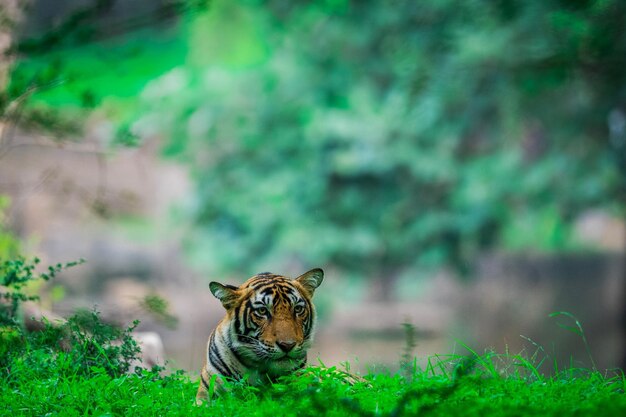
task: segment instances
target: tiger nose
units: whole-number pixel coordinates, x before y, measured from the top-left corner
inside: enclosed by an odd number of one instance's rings
[[[276,343],[280,349],[286,353],[290,352],[296,344],[295,342],[291,341],[277,341]]]

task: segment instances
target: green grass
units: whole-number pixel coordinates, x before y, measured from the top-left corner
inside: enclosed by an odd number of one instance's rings
[[[313,366],[307,374],[287,378],[274,385],[262,389],[235,384],[227,394],[213,401],[211,405],[198,407],[194,405],[197,382],[181,371],[165,376],[144,370],[135,374],[112,376],[103,368],[93,367],[86,372],[76,373],[70,354],[60,352],[53,357],[46,351],[39,350],[14,358],[2,372],[2,383],[0,387],[0,415],[21,416],[80,416],[84,415],[103,416],[191,416],[195,415],[214,416],[334,416],[353,415],[368,416],[433,415],[492,416],[569,416],[626,415],[625,379],[620,376],[609,378],[596,372],[573,370],[548,379],[538,376],[522,365],[521,372],[511,372],[508,376],[493,372],[487,364],[493,364],[491,355],[463,362],[452,371],[447,361],[441,361],[425,370],[413,369],[409,375],[391,374],[367,375],[367,381],[349,385],[333,373]]]
[[[19,319],[18,306],[30,298],[20,290],[31,281],[48,280],[63,269],[75,264],[50,266],[45,273],[35,274],[36,262],[19,259],[0,263],[0,299],[11,302],[0,304],[0,416],[260,416],[413,416],[584,416],[626,416],[626,380],[622,372],[609,376],[594,370],[577,369],[555,370],[549,377],[540,372],[546,361],[539,358],[540,348],[531,356],[489,353],[479,355],[466,345],[469,355],[436,356],[429,359],[425,368],[420,368],[411,353],[415,345],[415,328],[405,324],[407,338],[398,373],[370,374],[352,384],[346,383],[345,375],[331,368],[311,367],[300,374],[287,377],[272,385],[261,388],[232,383],[227,392],[209,405],[194,406],[198,379],[179,370],[165,376],[154,370],[127,371],[140,350],[131,335],[136,323],[123,330],[102,322],[97,311],[79,311],[60,325],[47,324],[42,332],[27,333]],[[570,313],[560,312],[554,315],[573,319],[575,325],[565,327],[580,335],[586,345],[582,324]],[[165,307],[156,302],[159,312]]]

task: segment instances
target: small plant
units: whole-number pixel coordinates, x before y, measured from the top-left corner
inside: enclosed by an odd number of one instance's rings
[[[568,312],[561,311],[559,312],[554,312],[549,315],[549,317],[559,317],[564,316],[570,319],[574,322],[574,326],[569,325],[565,325],[561,323],[557,323],[560,327],[573,333],[581,337],[583,343],[588,356],[594,371],[596,371],[597,367],[594,360],[584,331],[582,325],[578,319],[572,314]]]
[[[84,263],[82,259],[78,261],[64,264],[59,263],[53,266],[48,267],[47,272],[41,273],[36,273],[36,268],[40,261],[37,257],[32,261],[28,261],[22,257],[18,257],[17,259],[0,261],[0,327],[6,327],[13,328],[22,326],[22,322],[19,318],[19,310],[22,304],[27,301],[34,301],[40,298],[36,295],[28,295],[23,291],[26,286],[36,281],[48,281],[65,269]]]
[[[144,311],[151,314],[153,316],[160,322],[167,327],[171,329],[177,328],[178,318],[171,314],[169,310],[169,302],[154,292],[143,297],[139,302],[139,307]]]
[[[140,322],[134,321],[126,330],[101,322],[100,314],[96,311],[80,310],[68,319],[61,329],[62,338],[59,342],[66,345],[65,349],[69,355],[72,367],[78,374],[88,374],[94,371],[103,370],[111,376],[120,376],[129,371],[132,362],[138,360],[140,349],[137,343],[132,337],[132,332]]]
[[[56,367],[58,372],[75,375],[86,375],[103,372],[111,376],[119,376],[129,371],[132,363],[138,359],[140,349],[137,343],[132,337],[132,332],[137,325],[137,321],[124,330],[102,322],[98,312],[81,310],[77,312],[62,323],[50,323],[44,320],[45,328],[41,331],[29,333],[24,329],[20,308],[24,302],[38,300],[38,295],[28,295],[24,290],[31,283],[42,280],[47,282],[65,269],[85,262],[81,261],[51,266],[44,273],[37,273],[36,268],[40,261],[36,258],[32,261],[28,261],[23,258],[5,261],[0,264],[0,340],[0,368],[10,375],[12,369],[26,363],[33,369],[45,374],[53,362],[63,363],[63,367]]]
[[[417,339],[415,326],[407,320],[402,324],[405,334],[405,342],[400,361],[400,369],[406,378],[415,373],[416,366],[416,362],[414,354],[414,350],[417,345]]]

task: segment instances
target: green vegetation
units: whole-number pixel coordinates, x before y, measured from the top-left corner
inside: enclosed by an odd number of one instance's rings
[[[243,276],[297,260],[305,264],[329,264],[342,268],[342,273],[391,281],[399,274],[418,275],[429,267],[452,266],[463,272],[470,270],[473,258],[493,246],[506,250],[563,251],[584,249],[572,234],[571,224],[578,214],[594,206],[612,210],[621,206],[622,175],[619,162],[624,131],[607,129],[609,114],[620,120],[625,81],[622,66],[626,43],[621,35],[626,12],[623,1],[437,2],[319,2],[243,1],[212,3],[208,18],[198,19],[189,39],[190,56],[206,56],[201,64],[186,63],[146,86],[137,133],[157,131],[167,137],[165,153],[190,166],[196,182],[195,198],[186,214],[192,225],[187,244],[193,259],[212,275],[238,272]],[[237,60],[225,58],[223,50],[238,51]]]
[[[127,124],[137,117],[137,97],[150,79],[157,77],[184,61],[187,53],[185,38],[179,35],[185,32],[187,18],[208,7],[206,0],[174,0],[151,6],[146,1],[138,15],[113,17],[109,14],[117,0],[94,0],[64,8],[65,12],[53,26],[44,28],[41,33],[24,33],[13,44],[6,54],[16,59],[7,88],[0,96],[0,112],[2,118],[26,128],[53,133],[62,140],[80,133],[86,116],[93,111],[116,123],[117,130],[110,142],[137,146],[136,140],[127,129]],[[4,22],[7,27],[14,23]],[[35,14],[38,7],[35,3]]]
[[[22,258],[0,262],[0,366],[10,375],[14,367],[32,368],[45,375],[56,375],[61,369],[56,367],[58,363],[63,363],[65,372],[75,376],[89,376],[95,368],[112,376],[120,376],[129,370],[132,361],[137,359],[140,348],[130,335],[137,322],[127,329],[122,330],[102,322],[97,312],[78,311],[66,320],[58,323],[43,322],[43,330],[30,333],[24,328],[22,307],[25,302],[38,300],[38,296],[26,294],[25,288],[31,284],[52,279],[64,269],[76,266],[79,262],[49,266],[46,272],[39,273],[35,271],[40,260],[28,261]]]
[[[0,386],[0,401],[3,405],[0,415],[99,416],[141,416],[148,415],[171,416],[203,415],[222,416],[318,416],[322,415],[389,416],[455,415],[472,416],[551,416],[574,415],[579,416],[620,415],[626,411],[625,381],[623,377],[607,378],[597,373],[571,372],[552,378],[524,377],[518,373],[507,375],[491,374],[484,368],[453,373],[437,372],[433,369],[414,372],[410,378],[387,374],[369,375],[366,382],[349,386],[333,373],[319,368],[310,368],[305,375],[285,378],[273,386],[264,389],[236,386],[227,394],[213,401],[210,408],[194,406],[197,383],[181,371],[164,377],[153,371],[140,370],[132,374],[111,376],[103,368],[91,367],[87,375],[76,373],[65,352],[52,357],[39,351],[30,351],[27,358],[15,358],[1,370],[3,382]]]
[[[20,249],[20,245],[18,239],[8,229],[5,224],[6,211],[8,208],[10,201],[8,197],[0,195],[0,260],[5,259],[11,259],[17,256]]]
[[[422,2],[399,0],[393,2],[214,0],[205,14],[207,2],[175,2],[179,23],[156,28],[146,25],[108,37],[93,10],[81,10],[47,35],[18,44],[9,86],[0,95],[0,122],[60,133],[77,132],[87,112],[96,112],[116,124],[117,140],[129,145],[158,134],[163,140],[163,154],[186,164],[196,181],[193,202],[177,211],[191,225],[186,248],[208,276],[248,274],[297,262],[329,265],[391,283],[396,275],[449,264],[464,272],[472,258],[491,247],[519,250],[562,251],[580,248],[571,233],[571,222],[586,209],[599,206],[623,214],[626,135],[624,109],[626,74],[624,70],[626,5],[623,1],[524,1]],[[38,274],[36,263],[17,258],[21,246],[3,222],[8,199],[0,196],[0,415],[360,415],[364,416],[437,415],[620,415],[626,412],[626,379],[589,370],[556,370],[552,377],[541,375],[546,363],[514,355],[477,354],[433,359],[425,369],[417,368],[411,354],[415,341],[409,337],[398,374],[369,374],[364,382],[348,385],[333,372],[317,367],[263,389],[236,385],[208,408],[194,406],[196,378],[180,372],[132,369],[139,350],[131,336],[134,325],[122,330],[102,323],[97,312],[82,312],[61,323],[48,323],[40,333],[24,331],[19,304],[36,298],[23,290],[34,280],[48,280],[66,266],[60,264]],[[172,326],[176,322],[161,299],[149,296],[142,304]],[[572,329],[585,337],[578,323]]]
[[[573,369],[562,371],[551,377],[543,377],[536,366],[520,355],[475,354],[431,358],[423,370],[408,356],[414,346],[414,330],[406,324],[407,342],[400,373],[369,374],[363,378],[355,378],[333,368],[311,367],[263,388],[231,383],[228,392],[207,405],[195,406],[196,381],[181,370],[164,376],[163,369],[130,368],[131,362],[137,358],[138,348],[131,337],[132,327],[123,331],[101,323],[97,313],[84,313],[73,316],[64,324],[49,324],[40,332],[26,333],[21,326],[17,309],[27,298],[20,289],[31,280],[48,279],[62,269],[62,265],[53,266],[44,274],[35,274],[35,264],[20,259],[2,264],[0,270],[3,286],[2,298],[15,301],[4,312],[0,329],[0,415],[15,416],[141,416],[148,415],[171,416],[209,415],[218,416],[321,416],[421,416],[426,415],[503,416],[620,415],[626,411],[626,380],[622,375],[607,377],[596,371]],[[577,321],[573,331],[583,331]]]
[[[342,268],[343,272],[392,282],[400,273],[417,275],[430,267],[452,266],[466,273],[477,255],[492,247],[518,251],[564,251],[585,249],[573,236],[571,224],[582,211],[599,207],[622,214],[625,171],[624,74],[626,5],[621,1],[494,1],[417,3],[412,0],[395,0],[391,3],[335,1],[322,2],[258,0],[172,1],[178,8],[176,24],[156,27],[146,26],[107,38],[107,31],[92,12],[85,15],[86,31],[78,25],[57,25],[50,36],[21,43],[6,103],[21,96],[30,86],[40,87],[29,100],[35,124],[57,126],[56,112],[68,112],[72,122],[82,119],[73,111],[96,111],[116,124],[117,140],[135,146],[141,138],[162,137],[165,154],[188,165],[197,185],[191,203],[177,212],[190,227],[185,246],[192,259],[209,275],[238,274],[245,276],[296,260],[310,265],[327,264]]]

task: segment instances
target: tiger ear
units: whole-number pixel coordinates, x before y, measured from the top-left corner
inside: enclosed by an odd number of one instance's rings
[[[323,270],[319,268],[315,268],[303,274],[295,279],[298,282],[309,292],[311,296],[312,296],[316,288],[322,283],[324,276]]]
[[[234,304],[238,297],[237,291],[238,289],[237,287],[230,285],[226,285],[216,282],[210,282],[209,287],[211,292],[223,305],[227,309],[231,308]]]

